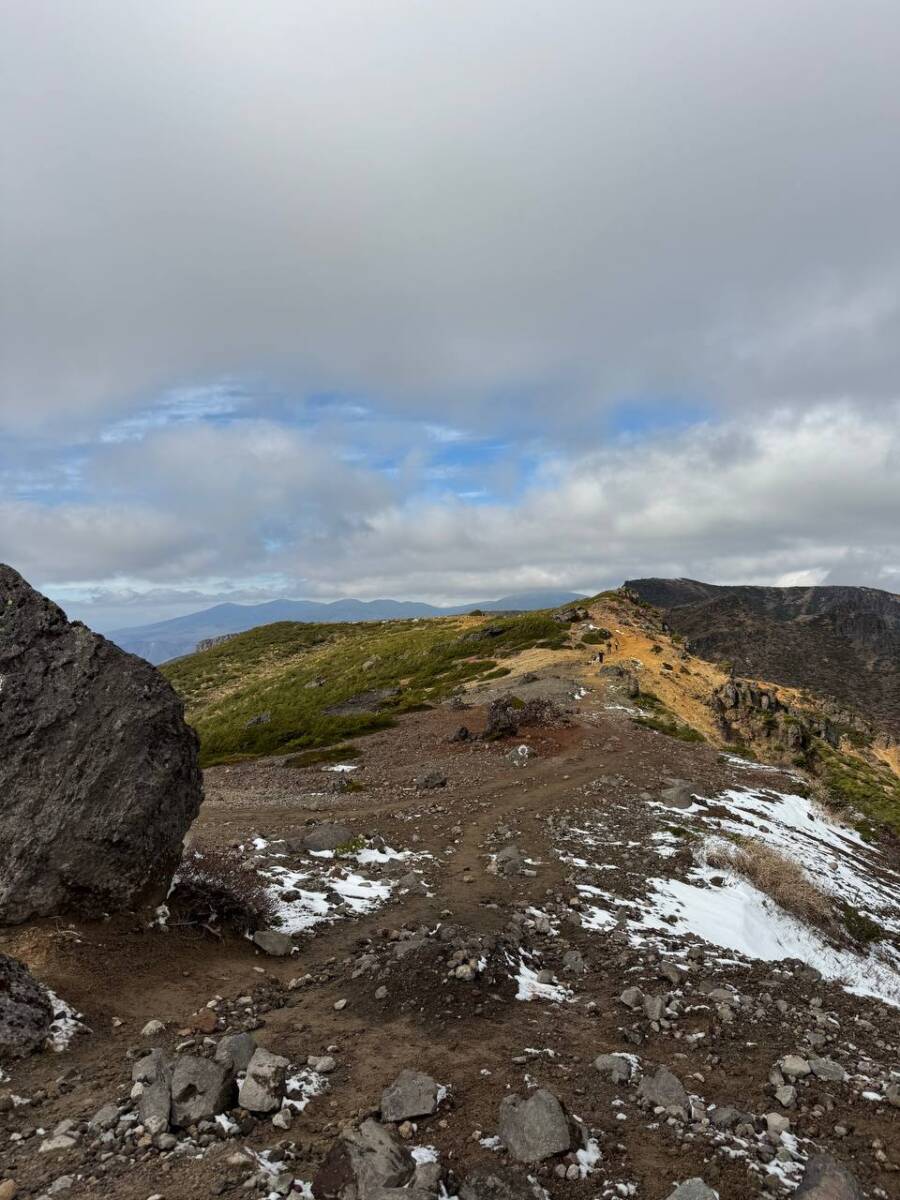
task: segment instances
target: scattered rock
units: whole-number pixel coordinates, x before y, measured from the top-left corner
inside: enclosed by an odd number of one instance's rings
[[[316,825],[303,835],[302,842],[304,848],[310,851],[333,851],[354,841],[354,833],[347,825],[340,823],[323,822]]]
[[[92,916],[133,907],[155,891],[162,896],[181,858],[183,837],[198,811],[202,797],[197,735],[184,721],[182,702],[164,677],[145,661],[126,653],[79,622],[69,623],[61,609],[34,590],[11,568],[0,564],[0,676],[3,680],[0,732],[0,923],[19,923],[32,918],[74,912]]]
[[[779,1066],[783,1074],[790,1078],[798,1078],[808,1076],[811,1072],[810,1062],[798,1055],[790,1054],[783,1057],[779,1062]]]
[[[631,1077],[633,1070],[631,1061],[623,1055],[617,1054],[604,1054],[597,1057],[594,1061],[594,1067],[614,1083],[627,1082]]]
[[[184,1054],[176,1057],[171,1080],[171,1123],[180,1127],[186,1127],[211,1118],[225,1111],[232,1106],[234,1087],[234,1074],[232,1069],[220,1063],[200,1056]]]
[[[665,1066],[660,1066],[654,1075],[645,1075],[638,1088],[638,1095],[654,1106],[667,1109],[676,1108],[686,1111],[688,1107],[688,1099],[687,1094],[680,1080]]]
[[[809,1064],[812,1073],[819,1079],[832,1082],[842,1082],[846,1080],[846,1072],[840,1064],[829,1058],[821,1058],[810,1055]]]
[[[415,783],[418,790],[433,790],[445,787],[448,781],[445,773],[439,769],[432,769],[419,774],[416,778]]]
[[[693,793],[691,787],[685,784],[679,784],[663,789],[660,794],[660,800],[665,806],[683,810],[691,808],[693,801]]]
[[[257,1048],[255,1039],[251,1033],[245,1033],[229,1034],[219,1040],[214,1056],[216,1061],[231,1069],[234,1073],[245,1073]]]
[[[434,1079],[423,1073],[413,1069],[404,1069],[392,1083],[383,1090],[381,1098],[381,1112],[382,1120],[388,1122],[399,1122],[404,1120],[433,1114],[437,1110],[438,1100],[438,1085]]]
[[[169,1125],[171,1105],[171,1090],[172,1064],[170,1058],[162,1050],[154,1049],[135,1063],[132,1072],[132,1079],[139,1089],[137,1097],[140,1121],[151,1136],[166,1132]]]
[[[156,1037],[163,1033],[165,1029],[165,1024],[161,1021],[157,1019],[152,1019],[145,1024],[141,1031],[141,1037],[150,1038]]]
[[[548,1090],[540,1088],[525,1098],[514,1095],[505,1097],[500,1106],[498,1131],[501,1140],[512,1157],[520,1162],[535,1163],[570,1150],[571,1138],[568,1121],[559,1100]]]
[[[285,1093],[286,1074],[290,1064],[286,1058],[274,1054],[259,1046],[254,1053],[248,1065],[245,1078],[241,1084],[238,1097],[240,1105],[252,1112],[270,1112],[279,1108]]]
[[[46,1040],[53,1018],[53,1011],[47,992],[33,977],[25,965],[15,958],[0,953],[0,1060],[22,1057],[40,1049]]]
[[[669,1195],[667,1200],[718,1200],[718,1193],[711,1188],[699,1177],[694,1177],[677,1186]]]
[[[800,1185],[794,1193],[796,1200],[863,1200],[863,1193],[855,1177],[844,1167],[829,1155],[822,1153],[810,1156]]]
[[[289,956],[295,948],[295,944],[289,935],[276,930],[267,929],[256,931],[253,935],[253,942],[268,955],[280,957]]]
[[[370,1118],[358,1125],[346,1127],[332,1145],[313,1180],[313,1194],[320,1200],[378,1200],[382,1189],[402,1189],[411,1181],[415,1171],[415,1162],[410,1152],[389,1129]]]

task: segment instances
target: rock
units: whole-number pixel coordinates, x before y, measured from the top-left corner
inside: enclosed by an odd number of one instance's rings
[[[645,1075],[638,1088],[638,1095],[656,1107],[668,1108],[677,1108],[687,1111],[688,1105],[687,1093],[679,1079],[665,1067],[661,1065],[653,1076]]]
[[[160,672],[78,623],[69,623],[61,609],[35,591],[11,568],[0,565],[0,674],[2,678],[0,744],[0,923],[15,923],[70,911],[91,917],[133,906],[164,892],[181,857],[183,837],[198,812],[202,797],[197,735],[184,721],[182,702]]]
[[[822,1080],[833,1082],[842,1082],[846,1080],[846,1072],[840,1064],[829,1058],[822,1058],[811,1056],[808,1061],[813,1075]]]
[[[257,1048],[255,1039],[251,1033],[245,1033],[230,1034],[222,1037],[217,1046],[214,1057],[216,1062],[230,1068],[236,1073],[245,1073],[248,1066]]]
[[[627,1057],[617,1054],[605,1054],[597,1057],[594,1061],[595,1068],[615,1083],[627,1082],[632,1076],[632,1064]]]
[[[135,1063],[132,1070],[132,1080],[140,1089],[137,1098],[140,1121],[150,1135],[154,1136],[168,1130],[171,1106],[171,1090],[172,1064],[170,1058],[162,1050],[154,1049]]]
[[[116,1104],[112,1103],[107,1103],[100,1108],[89,1121],[89,1128],[93,1130],[105,1131],[112,1128],[117,1122],[119,1118],[119,1110]]]
[[[645,995],[643,999],[643,1011],[648,1020],[653,1022],[657,1022],[661,1020],[665,1012],[666,1004],[666,999],[662,996],[647,996]]]
[[[238,1097],[240,1105],[252,1112],[270,1112],[279,1108],[284,1097],[286,1074],[290,1064],[286,1058],[273,1054],[261,1047],[256,1049],[248,1065],[245,1078],[241,1084]]]
[[[775,1097],[783,1107],[790,1107],[795,1104],[797,1096],[797,1089],[792,1085],[784,1085],[775,1089]]]
[[[63,1152],[72,1149],[77,1146],[78,1138],[71,1134],[55,1134],[49,1138],[42,1141],[39,1146],[39,1153],[43,1154]]]
[[[776,1137],[780,1137],[780,1135],[790,1129],[790,1120],[785,1116],[776,1112],[766,1113],[764,1119],[766,1123],[768,1133]]]
[[[783,1074],[790,1078],[795,1078],[804,1077],[810,1074],[811,1070],[809,1062],[805,1059],[798,1055],[790,1054],[783,1057],[778,1064]]]
[[[587,973],[587,966],[583,957],[580,951],[573,949],[564,953],[563,958],[563,971],[568,974],[582,976]]]
[[[302,838],[303,847],[310,851],[333,851],[352,842],[355,836],[353,832],[347,825],[339,823],[324,822],[313,826]]]
[[[207,1034],[214,1033],[218,1026],[218,1016],[215,1010],[209,1007],[204,1007],[192,1016],[190,1021],[191,1027],[194,1031]]]
[[[498,1133],[502,1142],[512,1157],[520,1162],[535,1163],[570,1150],[571,1138],[568,1121],[559,1100],[548,1090],[540,1088],[525,1098],[514,1095],[506,1096],[500,1104]]]
[[[642,1007],[644,998],[643,994],[639,988],[635,987],[629,987],[622,992],[619,998],[621,1003],[627,1007],[633,1009],[637,1009]]]
[[[447,777],[445,773],[439,769],[435,768],[422,773],[416,777],[415,783],[417,790],[433,790],[445,787],[447,783]]]
[[[336,1068],[336,1060],[331,1056],[309,1056],[307,1060],[307,1066],[314,1071],[320,1074],[331,1074]]]
[[[693,795],[692,790],[688,785],[680,784],[663,789],[660,794],[660,801],[667,806],[682,810],[689,809],[693,803]]]
[[[522,873],[525,863],[524,857],[518,846],[514,844],[509,844],[501,849],[495,857],[493,865],[494,872],[504,877],[512,877]]]
[[[17,1186],[14,1180],[8,1179],[0,1182],[0,1200],[15,1200],[17,1192]]]
[[[459,1200],[524,1200],[530,1193],[524,1190],[518,1180],[509,1180],[497,1173],[485,1171],[471,1171],[459,1188]]]
[[[397,1122],[418,1117],[431,1115],[436,1111],[438,1103],[438,1085],[434,1079],[424,1073],[411,1069],[404,1069],[392,1083],[383,1090],[381,1098],[381,1117],[384,1122]]]
[[[320,1200],[376,1200],[379,1190],[384,1188],[401,1189],[414,1177],[415,1163],[411,1154],[389,1129],[370,1118],[358,1125],[345,1128],[330,1148],[313,1180],[313,1194]]]
[[[272,1117],[272,1123],[274,1127],[286,1131],[290,1129],[293,1122],[293,1112],[291,1108],[287,1107],[283,1107]]]
[[[742,1115],[740,1111],[731,1106],[716,1106],[709,1115],[710,1124],[717,1129],[729,1129],[741,1121]]]
[[[47,992],[33,977],[26,966],[17,959],[0,953],[0,1061],[24,1056],[42,1048],[53,1019],[53,1009]],[[0,864],[0,875],[4,868]]]
[[[668,1196],[666,1200],[718,1200],[718,1193],[711,1188],[699,1177],[693,1177],[676,1187]]]
[[[256,931],[253,936],[253,942],[268,955],[281,957],[289,956],[295,948],[295,944],[289,935],[275,930],[267,929]]]
[[[171,1123],[177,1126],[185,1127],[210,1119],[232,1107],[234,1088],[234,1073],[232,1068],[204,1057],[184,1054],[176,1057],[171,1080]]]
[[[161,1021],[157,1019],[152,1019],[145,1024],[141,1031],[141,1036],[148,1038],[156,1037],[163,1033],[165,1029],[165,1024]]]
[[[794,1193],[795,1200],[863,1200],[863,1192],[855,1177],[844,1167],[829,1155],[822,1153],[810,1156],[804,1174],[799,1186]]]

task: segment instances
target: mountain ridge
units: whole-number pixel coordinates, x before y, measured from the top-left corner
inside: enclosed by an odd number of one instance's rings
[[[585,596],[571,591],[535,589],[490,600],[443,607],[422,602],[387,599],[361,600],[346,598],[325,602],[306,600],[274,600],[255,605],[243,605],[225,602],[204,610],[163,621],[113,631],[105,635],[122,648],[156,665],[192,652],[201,641],[247,631],[258,626],[281,621],[332,623],[462,615],[475,609],[486,611],[530,611],[580,601]]]

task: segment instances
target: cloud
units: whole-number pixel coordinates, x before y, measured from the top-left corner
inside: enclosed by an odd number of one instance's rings
[[[289,395],[330,388],[377,397],[380,409],[413,413],[439,426],[505,430],[511,420],[535,435],[578,441],[601,409],[630,394],[687,392],[725,408],[890,395],[900,366],[900,262],[897,245],[900,10],[889,0],[849,6],[841,0],[766,0],[736,8],[711,0],[547,4],[541,0],[460,0],[452,5],[336,0],[323,4],[88,0],[77,6],[15,3],[7,8],[2,52],[5,176],[3,422],[7,428],[84,427],[115,413],[124,421],[159,390],[227,377],[276,380]]]
[[[268,423],[154,432],[141,442],[105,447],[98,474],[121,501],[89,506],[7,505],[1,514],[0,556],[21,565],[54,593],[113,610],[118,592],[122,607],[179,611],[224,599],[259,600],[277,596],[393,595],[454,602],[543,585],[595,590],[637,575],[686,575],[726,582],[793,583],[854,581],[893,589],[900,580],[900,404],[876,414],[845,404],[771,414],[748,429],[738,422],[706,424],[650,437],[622,437],[602,449],[545,459],[525,490],[500,500],[478,497],[474,502],[449,492],[406,494],[366,467],[341,462],[335,450]]]
[[[567,0],[458,0],[453,4],[199,0],[85,0],[78,5],[8,4],[0,53],[0,121],[4,182],[0,271],[0,556],[87,609],[167,611],[204,598],[388,593],[459,601],[546,583],[589,589],[640,573],[688,573],[716,580],[898,582],[898,391],[900,372],[900,252],[897,241],[900,9],[893,0],[767,0],[727,8],[717,0]]]

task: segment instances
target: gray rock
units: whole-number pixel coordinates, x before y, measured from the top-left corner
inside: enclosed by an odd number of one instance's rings
[[[234,1091],[234,1072],[232,1068],[204,1057],[192,1055],[181,1055],[176,1058],[171,1078],[171,1121],[174,1126],[186,1127],[204,1120],[208,1120],[232,1107]]]
[[[629,1059],[622,1055],[616,1054],[604,1054],[597,1057],[594,1061],[595,1068],[615,1083],[627,1082],[631,1077],[633,1068]]]
[[[438,1191],[443,1173],[439,1162],[428,1162],[417,1164],[411,1188],[421,1190],[430,1195],[435,1195]]]
[[[0,1062],[24,1056],[42,1048],[53,1019],[53,1011],[47,992],[33,977],[26,966],[17,959],[0,953]]]
[[[439,769],[432,769],[417,775],[415,782],[417,789],[422,790],[433,790],[445,787],[447,783],[447,777],[445,773]]]
[[[794,1195],[799,1200],[863,1200],[863,1192],[855,1177],[843,1166],[827,1154],[815,1154],[809,1158],[802,1180]]]
[[[819,1079],[832,1082],[842,1082],[846,1080],[846,1072],[840,1064],[827,1057],[822,1058],[810,1055],[809,1062],[812,1073]]]
[[[229,1067],[236,1073],[244,1073],[248,1066],[257,1048],[255,1038],[251,1033],[245,1032],[226,1035],[220,1039],[214,1055],[215,1061]]]
[[[688,1106],[687,1094],[680,1080],[665,1067],[661,1065],[653,1076],[645,1075],[638,1088],[638,1095],[656,1107],[677,1108],[686,1111]]]
[[[202,797],[197,736],[184,720],[182,703],[168,682],[154,668],[76,622],[70,624],[62,610],[34,590],[11,568],[0,564],[0,676],[3,680],[0,704],[0,923],[14,923],[70,911],[93,917],[162,896],[181,857],[183,837],[198,811]]]
[[[138,1099],[138,1112],[141,1123],[151,1136],[166,1132],[169,1126],[171,1106],[172,1061],[161,1049],[154,1049],[135,1063],[132,1070],[132,1079],[140,1088]]]
[[[248,1065],[245,1078],[241,1084],[238,1097],[240,1105],[252,1112],[270,1112],[279,1108],[285,1093],[286,1074],[290,1064],[286,1058],[273,1054],[261,1047],[256,1049]]]
[[[253,935],[253,943],[268,955],[281,957],[288,956],[293,952],[295,945],[291,937],[287,934],[274,930],[267,929],[256,931]]]
[[[100,1108],[89,1121],[89,1129],[104,1131],[110,1129],[118,1122],[119,1116],[119,1110],[116,1104],[111,1103],[107,1103]]]
[[[711,1188],[699,1177],[694,1177],[677,1186],[668,1196],[666,1200],[718,1200],[718,1193]]]
[[[459,1188],[459,1200],[532,1200],[532,1197],[546,1196],[545,1192],[536,1185],[527,1186],[520,1180],[498,1171],[470,1171]]]
[[[333,851],[352,842],[355,836],[353,832],[347,825],[339,823],[323,822],[312,827],[302,838],[303,847],[311,851]]]
[[[642,1007],[644,998],[642,991],[638,988],[634,986],[624,989],[619,998],[621,1003],[627,1007],[633,1009],[637,1009]]]
[[[744,1116],[740,1111],[731,1106],[716,1106],[709,1115],[710,1124],[717,1129],[729,1129],[741,1122]]]
[[[692,789],[687,785],[677,785],[661,790],[660,799],[666,806],[683,810],[691,807],[693,803],[693,796]]]
[[[423,1073],[413,1069],[405,1069],[398,1076],[382,1093],[380,1106],[382,1120],[386,1122],[397,1122],[418,1117],[431,1115],[436,1111],[438,1103],[438,1085],[434,1079]]]
[[[494,869],[496,873],[504,877],[511,877],[521,874],[525,864],[524,856],[517,845],[509,844],[501,849],[497,854],[494,861]]]
[[[386,1188],[404,1188],[414,1177],[415,1163],[410,1153],[389,1129],[372,1119],[367,1119],[358,1126],[347,1126],[332,1145],[313,1180],[313,1194],[320,1200],[377,1200],[379,1190]]]
[[[766,1113],[764,1118],[768,1133],[775,1137],[780,1137],[780,1135],[790,1129],[790,1120],[785,1116],[776,1112]]]
[[[665,1013],[666,1001],[665,997],[657,995],[655,996],[647,996],[645,995],[643,999],[643,1010],[646,1017],[651,1021],[657,1022],[661,1020]]]
[[[587,966],[583,957],[580,951],[573,949],[565,952],[563,956],[563,969],[565,973],[573,975],[582,976],[587,973]]]
[[[519,1162],[535,1163],[570,1150],[571,1136],[568,1121],[559,1100],[548,1090],[540,1088],[525,1098],[513,1094],[504,1098],[499,1109],[499,1136],[511,1156]]]
[[[783,1057],[779,1062],[779,1066],[784,1075],[790,1078],[795,1078],[804,1077],[810,1074],[811,1070],[809,1062],[800,1055],[790,1054]]]

